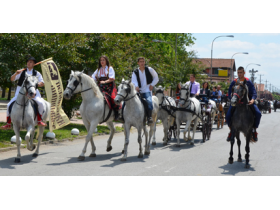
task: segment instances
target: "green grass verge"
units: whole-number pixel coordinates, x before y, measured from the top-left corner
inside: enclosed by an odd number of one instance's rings
[[[54,131],[57,140],[67,139],[72,140],[76,137],[78,136],[74,135],[71,135],[71,131],[73,128],[77,128],[80,132],[79,136],[83,136],[88,134],[87,133],[85,126],[80,124],[70,124],[60,129]],[[14,145],[11,144],[11,137],[15,135],[13,130],[0,130],[0,148],[10,147]],[[109,128],[107,126],[99,125],[97,126],[98,133],[94,133],[93,136],[95,136],[99,133],[105,134],[109,134],[110,132]],[[26,131],[20,131],[20,136],[22,140],[22,144],[26,143],[24,139],[25,139]],[[46,136],[45,138],[46,135],[49,131],[48,126],[44,129],[43,141],[47,141]],[[123,128],[117,126],[116,129],[117,132],[122,132]],[[0,123],[0,126],[4,125],[6,123]],[[35,131],[35,136],[34,138],[36,139],[36,133]],[[38,141],[34,140],[35,144]]]

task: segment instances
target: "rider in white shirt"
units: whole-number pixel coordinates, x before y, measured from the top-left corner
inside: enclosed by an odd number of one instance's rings
[[[9,106],[15,101],[16,101],[18,95],[23,82],[25,78],[25,72],[29,75],[37,76],[38,80],[38,87],[42,87],[44,86],[44,82],[41,73],[33,69],[34,65],[35,66],[36,61],[34,57],[31,57],[27,59],[27,69],[17,70],[15,74],[11,76],[11,81],[14,81],[19,80],[18,83],[14,98],[7,104],[7,124],[1,127],[0,129],[11,129],[11,120],[9,110]],[[38,126],[46,126],[46,125],[42,120],[42,115],[44,111],[44,102],[42,98],[41,97],[40,93],[37,89],[33,99],[33,100],[37,102],[38,106],[38,112],[39,112],[37,116],[38,122]]]

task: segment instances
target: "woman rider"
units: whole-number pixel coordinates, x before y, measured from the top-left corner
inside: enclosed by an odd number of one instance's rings
[[[99,62],[98,69],[93,73],[92,77],[97,83],[101,91],[105,97],[108,104],[110,108],[114,110],[116,120],[118,117],[118,110],[121,108],[113,102],[117,94],[117,91],[115,83],[115,72],[112,66],[110,66],[109,60],[107,56],[104,55],[99,58]]]

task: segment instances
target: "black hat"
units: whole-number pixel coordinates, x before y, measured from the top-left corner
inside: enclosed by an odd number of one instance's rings
[[[32,60],[36,63],[37,63],[36,59],[33,57],[29,57],[26,62],[30,61],[28,60]]]

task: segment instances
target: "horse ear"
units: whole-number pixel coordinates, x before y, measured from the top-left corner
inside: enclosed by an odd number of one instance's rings
[[[26,77],[30,76],[26,73],[28,72],[25,72],[25,77]]]
[[[165,86],[163,89],[164,92],[165,88]]]
[[[247,82],[246,78],[243,83],[245,85]]]
[[[123,77],[122,80],[123,83],[125,81]]]
[[[131,81],[131,77],[128,82],[130,85]]]
[[[71,75],[74,75],[74,71],[72,69],[71,71]]]

